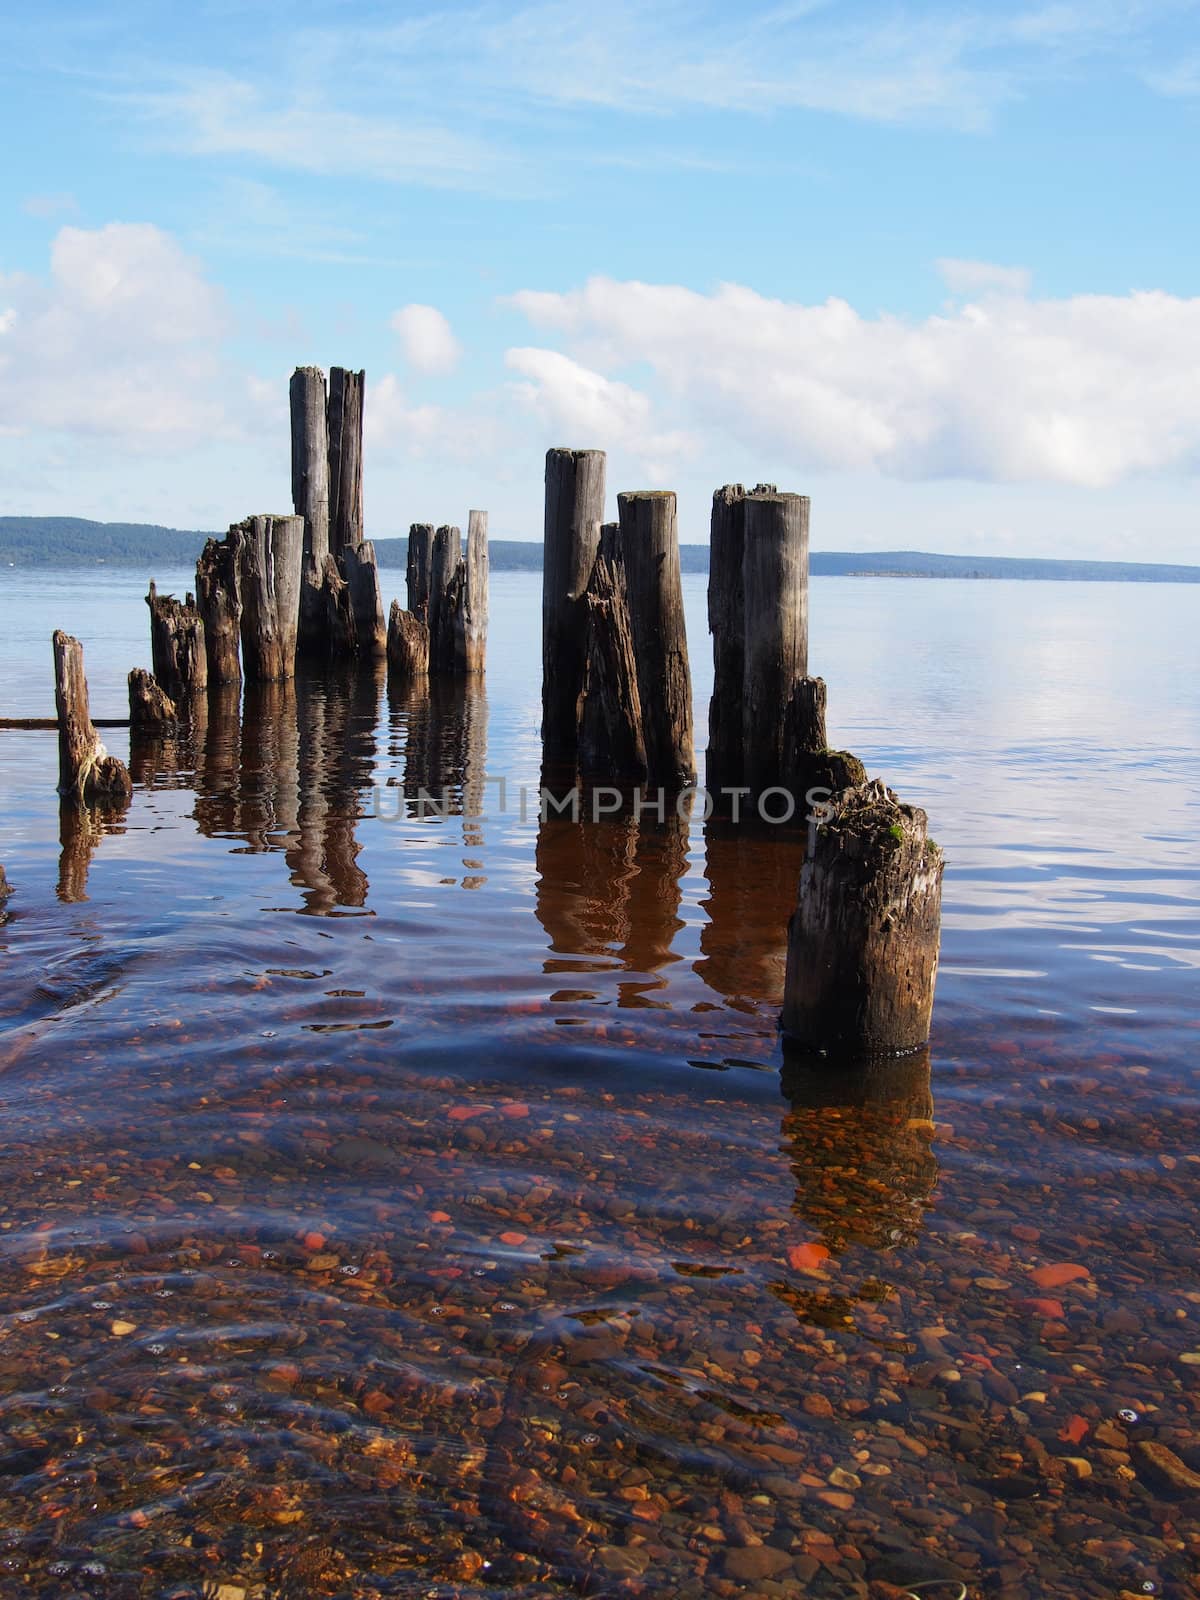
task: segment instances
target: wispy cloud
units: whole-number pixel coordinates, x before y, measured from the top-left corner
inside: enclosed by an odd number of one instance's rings
[[[79,209],[78,203],[74,195],[64,192],[30,195],[22,203],[22,210],[28,215],[44,220],[75,214]]]

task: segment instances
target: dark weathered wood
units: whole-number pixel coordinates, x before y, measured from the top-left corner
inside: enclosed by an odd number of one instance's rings
[[[351,590],[340,569],[338,560],[331,554],[326,554],[319,575],[319,588],[323,619],[320,627],[325,639],[327,656],[332,660],[343,660],[353,657],[357,650],[357,634]]]
[[[482,674],[485,669],[489,603],[489,565],[486,511],[473,510],[469,512],[467,539],[462,570],[461,599],[455,615],[455,670],[461,674],[472,675]]]
[[[618,525],[608,523],[602,528],[600,544],[584,599],[585,633],[584,675],[580,696],[577,754],[578,772],[585,782],[641,784],[647,777],[647,756],[635,650],[627,602],[625,572],[621,559]]]
[[[463,577],[462,570],[462,532],[457,526],[443,525],[436,530],[432,548],[428,626],[430,635],[430,671],[442,674],[451,674],[455,671],[457,616],[462,600]]]
[[[364,536],[363,509],[363,414],[365,374],[335,367],[329,373],[328,433],[329,549],[336,555],[346,548],[361,544]]]
[[[384,617],[373,542],[366,541],[360,544],[343,547],[338,559],[342,573],[349,590],[351,610],[354,618],[355,646],[357,653],[364,657],[383,660],[387,652],[387,626]]]
[[[709,712],[709,736],[705,759],[706,787],[715,797],[723,787],[741,785],[743,766],[743,691],[745,631],[743,576],[745,490],[741,484],[727,485],[714,492],[711,516],[708,591],[708,622],[713,644],[714,676]]]
[[[393,600],[390,609],[387,642],[387,658],[389,667],[401,678],[423,677],[429,672],[429,634],[427,624],[408,611],[402,609],[397,601]]]
[[[432,523],[415,523],[410,526],[407,555],[406,575],[408,611],[419,620],[428,624],[435,529]]]
[[[191,593],[182,602],[171,595],[159,595],[152,580],[146,600],[150,611],[152,664],[154,676],[167,693],[178,702],[184,702],[207,685],[208,665],[203,622]]]
[[[637,663],[647,762],[647,781],[652,787],[681,788],[695,777],[692,698],[681,580],[675,494],[667,491],[642,491],[618,495],[620,550],[625,569],[630,622]]]
[[[127,769],[121,761],[107,753],[90,718],[87,683],[84,672],[82,644],[59,629],[53,635],[52,640],[59,739],[59,794],[81,805],[128,802],[132,794],[132,785]]]
[[[12,892],[12,887],[7,879],[4,867],[0,864],[0,907]]]
[[[270,682],[290,679],[295,671],[301,567],[304,533],[303,517],[257,515],[238,525],[243,538],[240,547],[239,578],[242,604],[241,619],[242,654],[247,681]]]
[[[326,379],[320,367],[297,367],[290,381],[291,458],[293,507],[305,522],[298,638],[300,650],[322,652],[329,647],[323,633],[325,609],[320,590],[320,575],[330,547],[329,444]]]
[[[790,787],[794,781],[794,765],[788,740],[789,708],[807,671],[809,499],[801,495],[756,492],[744,500],[743,588],[745,653],[743,677],[743,780],[756,795],[773,786]]]
[[[586,612],[584,597],[595,561],[604,517],[606,456],[602,450],[551,449],[546,455],[544,536],[542,736],[545,762],[575,764],[579,710],[586,660]]]
[[[787,973],[782,1022],[784,1031],[799,1046],[847,1057],[912,1050],[928,1040],[938,960],[943,856],[928,834],[925,812],[902,803],[878,780],[845,790],[832,801],[829,817],[817,828],[801,874],[798,904],[790,922]]]
[[[165,693],[152,674],[141,668],[133,668],[128,675],[128,686],[131,729],[136,733],[161,735],[175,731],[178,725],[178,715],[174,701]]]
[[[209,683],[239,683],[241,678],[239,651],[241,606],[239,573],[242,532],[234,525],[222,540],[208,539],[196,567],[196,605],[203,624]]]

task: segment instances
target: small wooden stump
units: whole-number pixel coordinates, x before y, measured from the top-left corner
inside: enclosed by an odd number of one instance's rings
[[[579,712],[577,763],[580,776],[587,782],[617,781],[640,785],[647,777],[647,759],[642,709],[637,676],[637,662],[628,608],[624,567],[621,561],[618,524],[603,525],[599,549],[584,599],[586,619],[584,673]]]
[[[174,701],[167,696],[152,674],[140,668],[134,668],[128,676],[131,733],[135,734],[160,736],[175,732],[179,723]]]
[[[336,367],[330,369],[327,416],[328,437],[329,548],[336,555],[363,542],[363,414],[365,374]]]
[[[807,670],[807,617],[809,499],[804,496],[757,491],[744,500],[744,551],[742,567],[744,615],[744,651],[742,697],[743,780],[755,795],[775,786],[792,787],[792,752],[787,739],[787,711]]]
[[[472,509],[469,513],[466,547],[461,582],[461,596],[455,618],[455,670],[461,674],[472,675],[482,674],[485,668],[489,605],[489,561],[486,511]]]
[[[349,592],[351,610],[354,622],[354,643],[357,654],[381,661],[387,654],[387,627],[384,618],[373,543],[366,541],[359,544],[345,547],[340,553],[339,564]]]
[[[159,595],[155,583],[151,581],[146,601],[151,615],[151,649],[153,673],[158,682],[173,699],[181,702],[207,686],[208,664],[203,621],[191,593],[181,602],[171,595]]]
[[[301,589],[298,641],[301,650],[321,652],[328,648],[324,633],[325,609],[320,590],[320,576],[330,547],[329,450],[326,380],[320,367],[297,367],[289,384],[293,510],[304,518],[304,579]]]
[[[402,610],[397,601],[393,601],[390,610],[387,640],[387,658],[389,667],[401,679],[423,677],[429,672],[429,634],[427,625],[409,611]]]
[[[246,678],[252,682],[284,681],[294,676],[297,641],[304,520],[301,516],[257,515],[238,525],[243,538],[240,548],[241,639]]]
[[[545,762],[574,764],[577,750],[579,707],[586,665],[586,608],[584,598],[596,559],[604,513],[606,456],[599,450],[550,449],[546,455],[545,492],[543,604],[543,704],[542,733]]]
[[[239,571],[242,531],[234,525],[223,540],[207,540],[197,564],[196,575],[196,605],[203,624],[209,681],[213,683],[240,683],[241,677],[239,652],[241,605]]]
[[[2,907],[4,902],[12,892],[12,887],[7,879],[4,867],[0,864],[0,907]]]
[[[928,1040],[938,960],[943,856],[928,834],[926,813],[904,804],[878,780],[846,790],[833,800],[831,815],[819,827],[801,873],[799,900],[789,926],[788,960],[782,1024],[786,1036],[805,1049],[853,1057],[911,1051]]]
[[[132,783],[124,763],[107,753],[90,718],[87,683],[84,672],[82,644],[60,630],[54,633],[52,640],[59,739],[59,792],[64,798],[83,805],[106,803],[120,805],[128,803],[132,795]]]
[[[406,576],[408,611],[419,620],[428,623],[430,600],[435,529],[432,523],[415,523],[410,526],[407,555]]]
[[[645,738],[648,784],[677,790],[691,783],[695,775],[692,696],[682,592],[675,494],[668,491],[642,491],[618,495],[620,551],[625,570],[629,617],[635,655]]]

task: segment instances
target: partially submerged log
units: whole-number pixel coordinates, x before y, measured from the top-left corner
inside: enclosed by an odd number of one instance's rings
[[[178,725],[178,715],[174,701],[165,693],[152,674],[140,668],[134,668],[128,674],[128,686],[130,710],[130,725],[133,733],[160,735],[174,732]]]
[[[323,632],[325,608],[320,591],[320,576],[330,545],[329,446],[326,380],[320,367],[297,367],[290,382],[291,458],[293,510],[304,518],[304,552],[298,636],[300,650],[320,652],[328,647]]]
[[[742,567],[744,615],[743,710],[743,781],[756,794],[774,786],[791,787],[794,766],[787,736],[788,710],[807,671],[808,623],[807,613],[809,501],[805,496],[757,491],[744,500],[744,551]]]
[[[843,791],[831,803],[830,813],[817,829],[801,874],[798,904],[789,925],[788,961],[782,1020],[783,1032],[801,1048],[849,1057],[910,1051],[925,1043],[929,1035],[939,950],[943,856],[928,835],[925,811],[902,804],[879,780]]]
[[[128,802],[132,794],[132,784],[127,769],[121,761],[107,753],[90,718],[82,646],[78,640],[58,629],[52,639],[59,736],[59,792],[63,797],[82,805],[106,803],[121,805]]]
[[[300,516],[257,515],[238,525],[243,538],[240,546],[241,638],[246,680],[253,682],[281,681],[294,676],[297,640],[300,582],[305,520]]]
[[[410,526],[407,554],[406,577],[408,612],[420,620],[428,624],[435,529],[432,523],[415,523]]]
[[[387,642],[387,658],[389,667],[401,678],[423,677],[429,672],[429,634],[427,625],[409,611],[403,610],[397,601],[393,600],[390,609]]]
[[[242,533],[235,525],[222,540],[210,539],[206,542],[196,567],[196,605],[203,624],[209,681],[213,683],[238,683],[242,679],[239,652],[241,606],[239,570]]]
[[[384,618],[373,542],[367,541],[360,544],[347,546],[340,552],[339,565],[349,591],[350,607],[354,623],[354,647],[360,655],[381,661],[387,654],[387,627]]]
[[[597,554],[604,514],[606,454],[599,450],[550,449],[546,455],[544,543],[542,733],[545,762],[573,765],[576,757],[580,695],[582,691],[586,658],[586,608],[584,599]]]
[[[177,701],[185,700],[208,685],[208,664],[203,620],[190,592],[182,603],[172,595],[159,595],[155,583],[151,581],[146,599],[151,619],[151,651],[154,676],[168,694]]]
[[[328,439],[329,548],[336,555],[363,542],[363,413],[365,373],[334,367],[330,369],[327,417]]]
[[[624,567],[621,563],[618,524],[605,524],[584,601],[585,613],[584,673],[580,696],[577,755],[578,774],[587,782],[614,781],[640,785],[647,777],[647,755],[635,649],[629,616]]]
[[[647,780],[651,786],[678,789],[690,784],[695,775],[691,681],[683,604],[675,494],[668,491],[642,491],[618,495],[619,544],[625,570],[629,616],[636,661],[646,747]]]
[[[461,597],[455,616],[455,670],[461,674],[470,675],[483,674],[485,667],[489,604],[489,561],[486,511],[470,510],[468,521],[468,532],[462,572]]]

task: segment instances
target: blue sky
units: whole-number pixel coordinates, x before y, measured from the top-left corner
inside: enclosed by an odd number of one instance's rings
[[[611,487],[676,487],[685,540],[705,538],[710,490],[724,481],[769,479],[812,495],[815,545],[1200,560],[1200,230],[1194,196],[1200,114],[1200,5],[1191,0],[899,5],[812,0],[759,5],[292,4],[54,6],[0,19],[5,165],[0,185],[0,513],[71,514],[208,527],[288,504],[286,381],[295,363],[365,365],[368,377],[367,524],[377,537],[488,506],[495,535],[539,537],[542,454],[549,443],[607,447]]]

